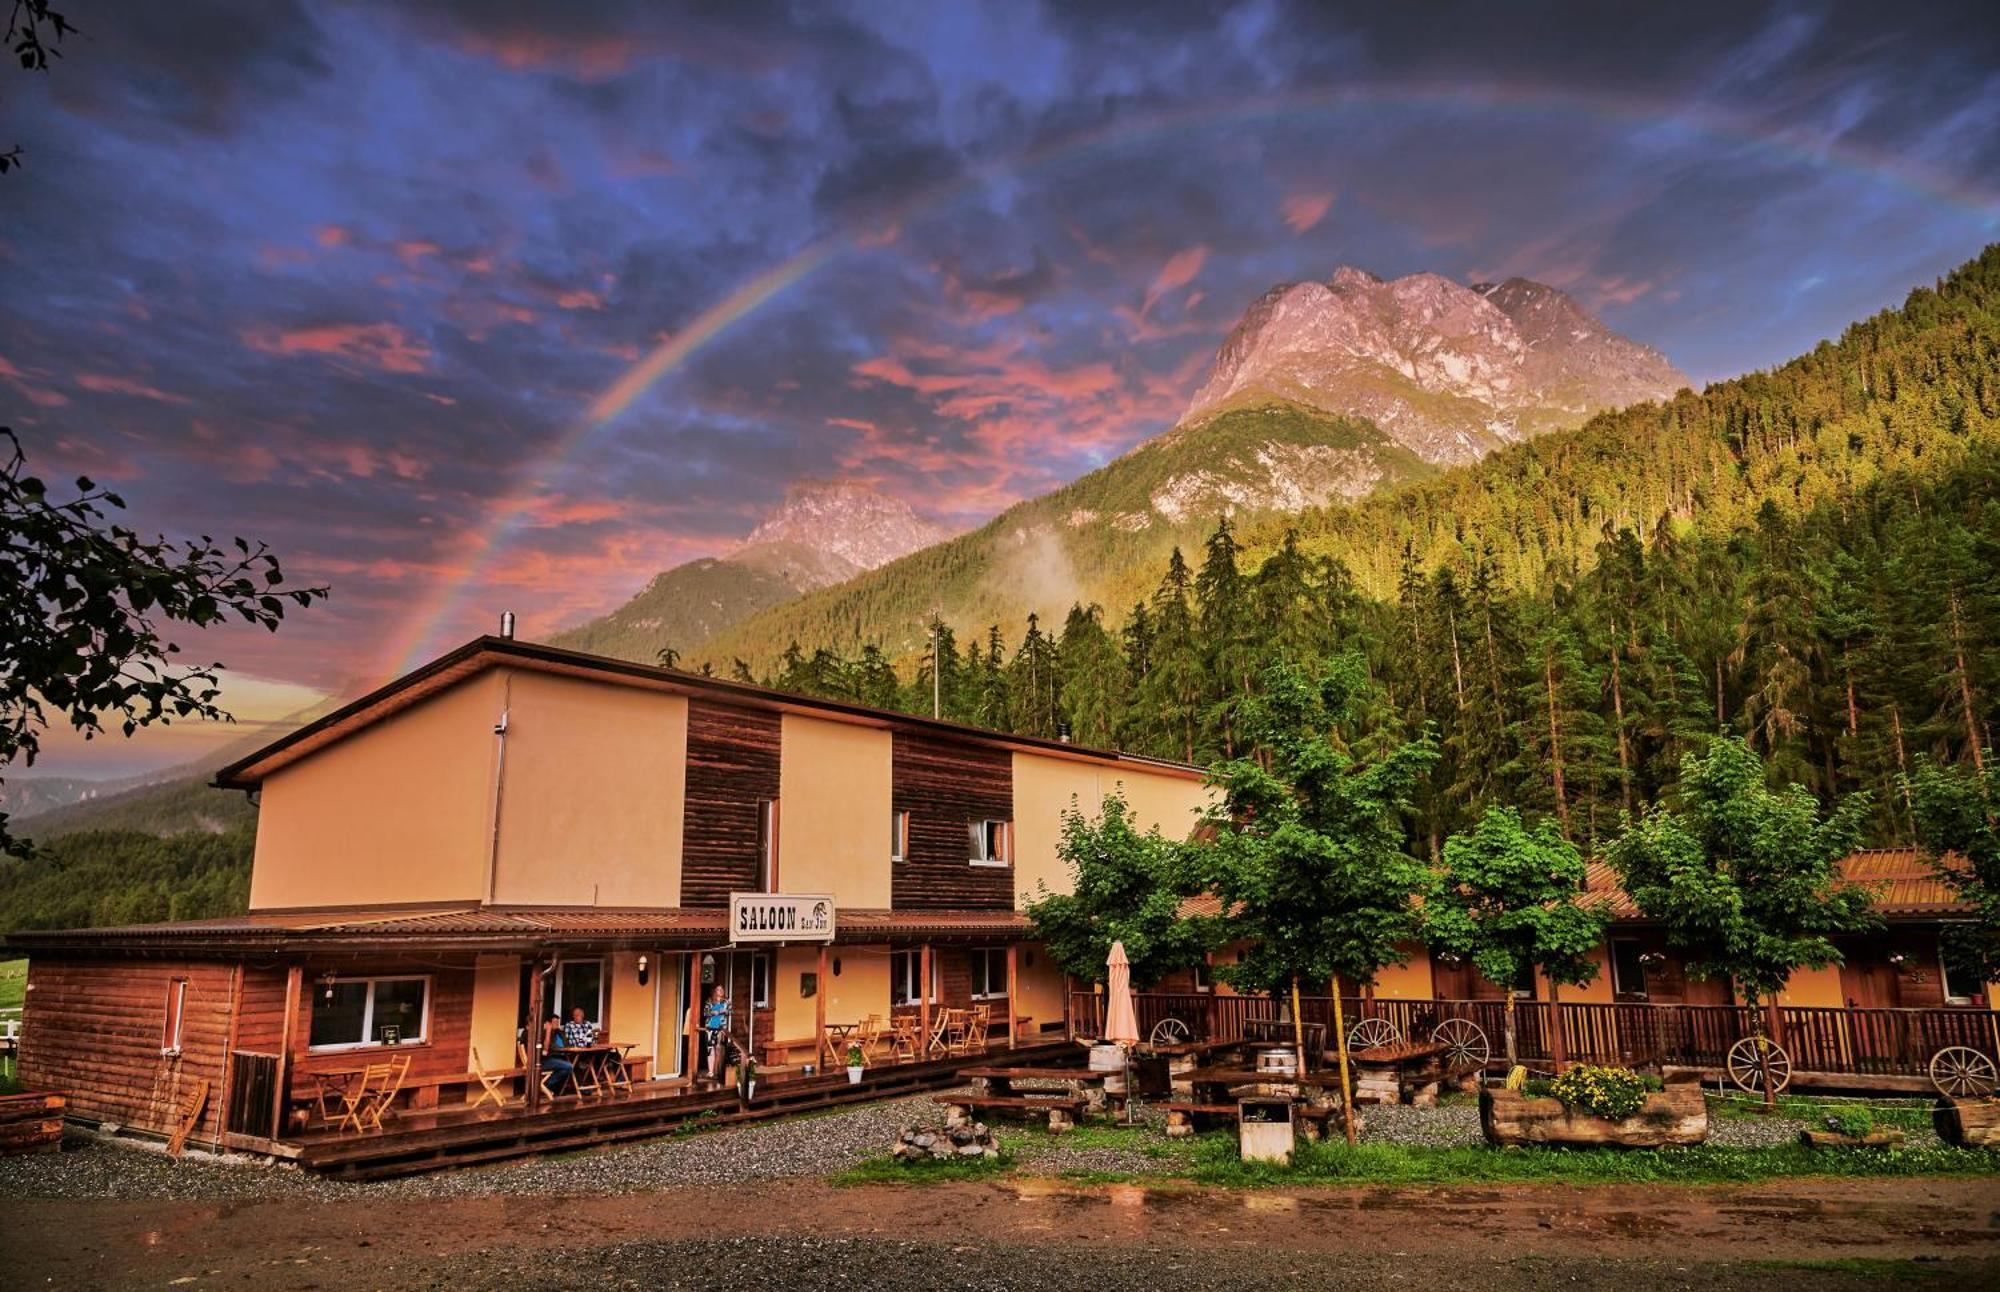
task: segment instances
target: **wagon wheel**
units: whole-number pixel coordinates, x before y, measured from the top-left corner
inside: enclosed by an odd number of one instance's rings
[[[1447,1071],[1454,1073],[1470,1071],[1483,1071],[1492,1055],[1485,1032],[1470,1019],[1454,1018],[1441,1023],[1433,1032],[1432,1040],[1447,1045],[1443,1057]]]
[[[1150,1043],[1155,1046],[1184,1043],[1190,1039],[1190,1030],[1184,1021],[1176,1017],[1167,1017],[1160,1020],[1150,1032]]]
[[[1763,1035],[1755,1035],[1738,1040],[1727,1053],[1726,1066],[1730,1079],[1746,1092],[1761,1093],[1764,1087],[1764,1073],[1768,1064],[1771,1088],[1774,1093],[1783,1091],[1789,1082],[1791,1071],[1790,1058],[1784,1048]]]
[[[1994,1062],[1983,1053],[1967,1047],[1955,1046],[1942,1049],[1931,1060],[1928,1070],[1933,1084],[1942,1094],[1952,1097],[1974,1097],[1989,1095],[2000,1082]]]
[[[1402,1038],[1395,1026],[1387,1020],[1379,1017],[1361,1019],[1350,1031],[1347,1038],[1350,1049],[1368,1049],[1396,1045]]]

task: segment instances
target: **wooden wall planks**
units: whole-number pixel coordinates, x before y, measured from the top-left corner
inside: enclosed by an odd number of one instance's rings
[[[970,865],[969,823],[983,819],[1012,820],[1012,758],[1009,752],[897,731],[892,741],[893,809],[910,813],[909,857],[895,867],[892,877],[892,905],[898,909],[1012,909],[1014,902],[1014,868]]]
[[[775,713],[729,707],[696,698],[689,706],[681,904],[690,907],[727,905],[729,892],[755,889],[757,874],[758,801],[778,798],[780,781],[781,716]]]

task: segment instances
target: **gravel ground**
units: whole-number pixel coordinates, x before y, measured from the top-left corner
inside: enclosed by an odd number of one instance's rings
[[[0,1157],[0,1197],[244,1201],[276,1197],[383,1197],[421,1199],[484,1196],[549,1196],[607,1194],[834,1174],[885,1152],[899,1131],[910,1124],[938,1124],[939,1111],[928,1095],[731,1129],[662,1138],[651,1142],[371,1184],[332,1181],[246,1158],[217,1159],[197,1153],[177,1162],[153,1148],[73,1132],[62,1154]],[[1186,1159],[1189,1141],[1169,1141],[1158,1133],[1165,1117],[1154,1110],[1141,1110],[1151,1136],[1103,1135],[1095,1123],[1073,1136],[1056,1136],[1017,1127],[999,1127],[1003,1142],[1021,1164],[1051,1175],[1078,1172],[1146,1175],[1172,1172]],[[1476,1104],[1454,1101],[1439,1107],[1377,1106],[1363,1108],[1363,1141],[1431,1147],[1473,1146],[1482,1143]],[[1794,1142],[1807,1123],[1795,1118],[1712,1116],[1710,1142],[1725,1147],[1760,1147]],[[1912,1148],[1936,1144],[1932,1131],[1909,1131]]]

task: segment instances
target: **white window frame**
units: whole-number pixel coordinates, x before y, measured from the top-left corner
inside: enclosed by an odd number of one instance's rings
[[[1012,821],[995,818],[979,818],[968,823],[976,835],[979,852],[969,858],[968,864],[977,867],[1006,869],[1012,867]],[[997,856],[989,846],[989,834],[997,834],[999,846]],[[990,827],[998,827],[996,832]]]
[[[758,799],[758,845],[756,890],[760,892],[776,892],[779,879],[778,864],[781,821],[780,802],[777,798]]]
[[[1942,999],[1947,1006],[1968,1006],[1978,1004],[1980,999],[1977,988],[1984,984],[1975,984],[1975,992],[1967,995],[1953,995],[1951,990],[1953,985],[1941,940],[1938,952],[1939,982]]]
[[[161,1049],[162,1056],[178,1056],[182,1051],[185,1006],[190,987],[190,980],[184,976],[169,979]]]
[[[891,1008],[918,1007],[922,1002],[907,991],[909,984],[921,975],[922,954],[919,949],[891,951]],[[937,955],[931,957],[928,999],[931,1004],[938,1004],[939,965]]]
[[[1205,956],[1202,961],[1193,966],[1193,990],[1198,993],[1213,993],[1213,963]]]
[[[771,1008],[772,984],[775,972],[775,958],[769,951],[749,955],[750,992],[752,1008]],[[762,968],[762,990],[760,994],[758,978],[760,964]]]
[[[910,811],[906,810],[892,810],[891,852],[890,857],[892,864],[901,864],[908,861],[910,825]]]
[[[1643,951],[1636,938],[1613,938],[1608,940],[1606,950],[1614,994],[1636,997],[1641,1000],[1649,999],[1649,991]],[[1622,983],[1618,962],[1618,948],[1622,944],[1633,947],[1641,982],[1636,989]]]
[[[970,951],[975,967],[982,964],[988,990],[982,992],[977,990],[975,977],[969,971],[969,981],[974,988],[969,995],[972,1000],[979,1001],[1001,1000],[1007,998],[1006,948],[1002,947],[975,948]],[[999,989],[994,991],[994,957],[998,957],[998,975]]]
[[[434,993],[433,976],[426,974],[385,974],[365,976],[337,977],[332,980],[334,985],[359,982],[369,985],[362,1018],[361,1040],[309,1046],[309,1053],[324,1053],[366,1049],[391,1048],[369,1039],[374,1033],[373,1021],[376,984],[384,982],[420,981],[423,985],[423,1005],[420,1036],[401,1038],[399,1045],[427,1044]],[[311,1019],[307,1018],[307,1035],[311,1033]]]

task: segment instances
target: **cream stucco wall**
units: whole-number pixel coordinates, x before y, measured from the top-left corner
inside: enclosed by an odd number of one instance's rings
[[[827,1019],[836,1022],[857,1022],[871,1013],[887,1020],[890,1013],[890,948],[886,946],[861,946],[843,945],[829,948],[829,977],[821,986],[827,994]],[[830,968],[834,959],[840,962],[840,974],[834,976]]]
[[[1170,839],[1184,839],[1193,831],[1197,814],[1208,802],[1208,792],[1200,781],[1189,776],[1131,766],[1107,766],[1073,759],[1017,751],[1013,758],[1017,904],[1023,906],[1035,899],[1040,884],[1055,892],[1068,891],[1072,881],[1058,854],[1063,814],[1074,804],[1087,816],[1097,816],[1105,795],[1115,790],[1122,793],[1140,829],[1157,828]]]
[[[508,723],[493,901],[504,904],[631,906],[675,906],[679,901],[687,720],[686,698],[524,670],[504,670]]]
[[[497,676],[489,674],[469,679],[273,774],[263,782],[250,899],[252,909],[473,900],[485,897],[489,811],[498,702]]]
[[[1797,1007],[1839,1007],[1845,1004],[1838,966],[1831,965],[1821,969],[1801,969],[1793,973],[1779,994],[1779,1003],[1784,1006]]]
[[[472,1068],[489,1070],[516,1066],[520,984],[520,958],[510,955],[481,955],[475,965],[470,1032],[471,1046],[477,1050],[477,1061]],[[476,1097],[479,1088],[475,1085],[466,1090],[467,1097]]]
[[[1065,1008],[1063,977],[1038,944],[1023,945],[1018,954],[1016,970],[1017,998],[1015,1012],[1030,1019],[1023,1027],[1023,1036],[1033,1036],[1046,1024],[1063,1020]]]
[[[783,715],[780,786],[779,887],[789,893],[834,895],[837,908],[886,909],[891,905],[890,845],[892,738],[889,731],[788,713]]]
[[[1409,956],[1405,964],[1384,966],[1378,974],[1374,990],[1376,997],[1387,999],[1429,999],[1432,995],[1433,983],[1430,963],[1426,949],[1420,943],[1399,948]]]

